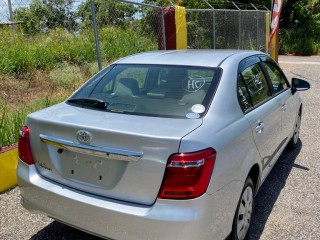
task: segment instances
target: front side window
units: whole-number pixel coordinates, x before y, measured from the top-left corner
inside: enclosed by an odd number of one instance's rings
[[[207,109],[217,86],[222,72],[220,68],[209,68],[201,67],[179,66],[153,65],[133,64],[120,64],[116,65],[112,65],[105,74],[99,74],[72,96],[68,101],[73,99],[72,103],[77,103],[76,98],[81,99],[82,108],[84,99],[89,99],[92,108],[95,100],[99,101],[98,108],[103,108],[101,101],[106,102],[105,111],[130,114],[171,117],[180,117],[185,118],[192,117],[197,118],[203,116]],[[86,87],[90,87],[90,91],[86,90]]]
[[[288,85],[286,79],[280,70],[274,63],[268,62],[263,62],[263,65],[266,70],[268,75],[269,75],[274,93],[277,93],[288,88]]]
[[[255,106],[267,99],[270,95],[271,96],[267,82],[262,70],[258,63],[257,63],[253,65],[249,67],[248,67],[241,72],[240,75],[244,81],[244,82],[247,87],[250,97],[251,97],[252,105]]]

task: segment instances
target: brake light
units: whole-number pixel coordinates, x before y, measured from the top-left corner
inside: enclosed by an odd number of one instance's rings
[[[18,152],[19,158],[24,162],[29,165],[34,164],[34,162],[31,151],[30,144],[30,137],[29,133],[30,131],[28,127],[26,126],[22,126],[21,131],[20,129],[19,133]]]
[[[188,153],[175,154],[170,157],[167,166],[164,178],[159,194],[158,198],[167,199],[191,199],[196,198],[202,195],[206,192],[212,173],[216,157],[216,152],[213,148],[209,148],[198,152]]]

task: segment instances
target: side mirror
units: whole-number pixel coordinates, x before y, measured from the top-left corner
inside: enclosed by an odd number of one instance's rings
[[[296,78],[292,78],[292,91],[293,95],[296,91],[304,91],[309,89],[310,88],[310,84],[306,81],[301,79]]]

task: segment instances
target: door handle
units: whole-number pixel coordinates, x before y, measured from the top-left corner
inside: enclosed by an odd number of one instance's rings
[[[283,104],[281,107],[282,112],[285,112],[287,108],[286,104]]]
[[[256,133],[261,134],[264,130],[264,123],[263,122],[259,122],[255,129],[256,131]]]

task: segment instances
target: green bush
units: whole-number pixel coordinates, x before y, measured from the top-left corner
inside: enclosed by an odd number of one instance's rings
[[[280,46],[279,53],[281,54],[285,54],[292,53],[300,55],[310,55],[317,54],[319,51],[319,45],[320,43],[317,43],[315,39],[305,34],[304,33],[303,29],[282,29],[280,32]]]

